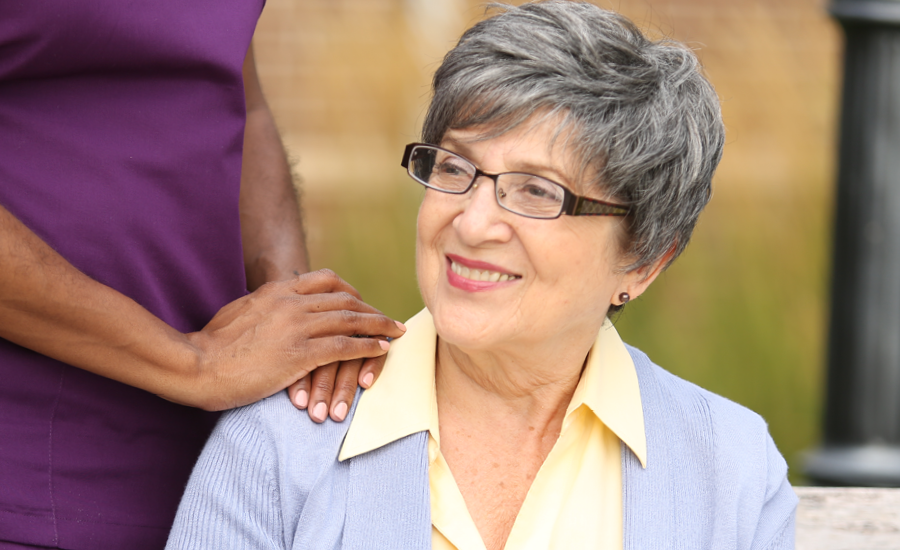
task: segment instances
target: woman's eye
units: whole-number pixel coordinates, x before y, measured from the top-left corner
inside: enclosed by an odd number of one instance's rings
[[[536,178],[528,178],[517,183],[514,187],[515,193],[523,200],[547,202],[548,201],[559,202],[561,197],[558,191],[547,183]]]
[[[520,192],[531,199],[544,199],[553,200],[558,198],[554,190],[539,182],[537,183],[529,183],[527,182],[520,186]]]
[[[548,190],[542,187],[535,185],[527,185],[523,188],[524,192],[533,197],[540,198],[544,198],[549,195]]]
[[[435,165],[435,170],[438,174],[450,176],[465,176],[469,175],[468,171],[463,167],[452,163],[446,162]]]

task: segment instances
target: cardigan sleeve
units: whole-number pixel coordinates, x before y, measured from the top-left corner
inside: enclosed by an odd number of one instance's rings
[[[759,517],[759,522],[752,546],[753,550],[793,550],[795,545],[795,516],[798,499],[790,485],[787,478],[787,467],[772,438],[767,433],[767,452],[768,474],[765,499]]]
[[[258,406],[252,405],[227,412],[222,418],[207,443],[191,475],[167,543],[166,549],[285,549],[283,524],[281,515],[276,453],[271,439],[262,427]]]

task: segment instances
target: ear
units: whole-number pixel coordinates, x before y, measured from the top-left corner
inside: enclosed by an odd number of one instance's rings
[[[611,301],[612,305],[620,305],[624,302],[618,299],[622,292],[627,293],[630,300],[634,300],[643,293],[658,276],[673,257],[676,250],[676,244],[673,244],[665,254],[656,261],[649,265],[626,273],[623,277],[621,287]]]

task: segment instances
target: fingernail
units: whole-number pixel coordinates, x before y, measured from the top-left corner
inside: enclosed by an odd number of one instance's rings
[[[374,381],[374,373],[369,372],[363,376],[362,383],[364,388],[369,388],[372,384]]]
[[[384,340],[378,340],[378,342],[380,346],[383,350],[389,350],[390,346],[389,342],[388,342]]]
[[[406,326],[402,323],[398,321],[394,321],[398,328],[403,331],[407,331],[407,330]]]
[[[334,415],[337,419],[343,421],[347,414],[348,408],[346,403],[340,401],[334,408]]]
[[[316,419],[321,420],[325,420],[327,413],[327,406],[323,401],[314,406],[313,415]]]
[[[302,408],[306,408],[308,404],[308,400],[309,396],[305,390],[299,390],[295,395],[294,399],[294,403],[297,407]]]

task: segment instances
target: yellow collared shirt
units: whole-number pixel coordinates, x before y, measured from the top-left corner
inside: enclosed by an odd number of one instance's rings
[[[613,326],[607,321],[603,326],[592,348],[585,368],[567,411],[559,438],[532,483],[505,546],[507,550],[581,548],[622,549],[622,502],[620,441],[625,443],[646,466],[646,442],[637,376],[631,358]],[[362,395],[339,456],[343,460],[370,451],[417,432],[429,431],[429,471],[433,550],[481,550],[485,548],[450,470],[440,451],[440,440],[434,377],[434,362],[437,336],[427,308],[408,321],[406,334],[392,344],[384,370],[377,384]]]

